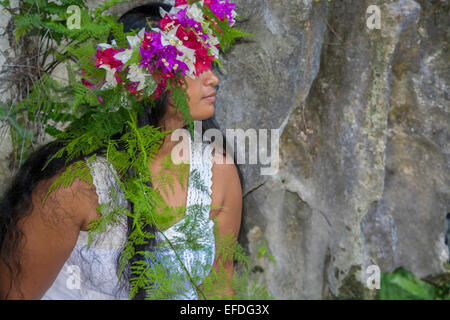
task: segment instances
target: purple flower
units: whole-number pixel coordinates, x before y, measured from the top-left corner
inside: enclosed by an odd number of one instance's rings
[[[199,37],[204,39],[204,41],[208,41],[206,40],[210,38],[207,34],[203,33],[200,33],[199,36]]]
[[[146,38],[140,47],[140,51],[142,59],[139,67],[146,67],[152,75],[156,69],[164,73],[174,74],[181,69],[183,77],[186,73],[188,67],[185,63],[177,59],[177,56],[183,56],[182,52],[178,51],[176,47],[172,45],[163,46],[161,40],[161,33],[151,33],[151,39],[149,42]]]
[[[228,17],[228,20],[230,27],[234,24],[234,20],[232,15],[234,8],[235,10],[235,5],[234,3],[230,3],[229,0],[225,0],[222,2],[219,0],[210,0],[210,4],[209,5],[214,14],[222,20],[223,20]]]
[[[193,19],[188,16],[186,12],[187,12],[187,7],[181,10],[180,10],[175,14],[170,16],[173,20],[177,19],[180,24],[185,28],[192,28],[196,30],[198,32],[202,32],[202,28],[200,23]]]

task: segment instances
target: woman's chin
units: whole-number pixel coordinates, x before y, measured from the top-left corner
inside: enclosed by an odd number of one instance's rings
[[[193,117],[194,120],[205,120],[210,118],[214,115],[215,109],[214,103],[208,103],[206,106],[201,109],[201,112],[200,112],[194,116]]]

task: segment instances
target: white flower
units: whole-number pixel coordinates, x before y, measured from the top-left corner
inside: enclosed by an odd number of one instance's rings
[[[129,67],[129,71],[127,77],[127,79],[133,82],[139,82],[137,89],[139,91],[143,89],[144,89],[146,77],[147,76],[137,64],[131,64]]]
[[[145,32],[145,28],[143,28],[134,36],[126,36],[127,40],[132,48],[134,48],[140,45],[142,42],[144,38]]]
[[[218,47],[212,46],[208,48],[210,50],[211,54],[215,56],[215,58],[219,59],[219,50],[216,48]]]
[[[106,70],[106,82],[102,87],[101,89],[103,90],[112,88],[116,87],[117,83],[116,79],[115,79],[114,75],[116,71],[115,68],[111,69],[109,65],[101,65],[100,68],[102,68]]]
[[[142,42],[144,38],[145,30],[145,28],[142,28],[138,33],[136,36],[128,36],[126,37],[132,49],[127,49],[124,51],[120,52],[113,56],[118,60],[119,60],[124,64],[131,58],[133,49],[139,46]]]
[[[120,52],[114,55],[114,58],[121,61],[124,65],[131,57],[132,55],[132,50],[127,49],[127,50]]]
[[[187,70],[187,75],[194,79],[195,65],[194,66],[195,60],[195,56],[194,58],[194,62],[193,60],[188,58],[189,57],[178,57],[178,59],[184,62],[187,66],[189,70],[188,72]]]
[[[161,42],[163,46],[172,45],[176,45],[176,44],[179,40],[176,34],[177,31],[180,26],[179,24],[178,26],[174,28],[167,32],[165,32],[161,31]]]
[[[201,2],[197,2],[192,6],[188,6],[186,13],[189,17],[195,20],[200,23],[202,23],[204,20],[203,16],[203,12],[201,8],[204,6],[203,1],[203,0],[199,1]]]
[[[207,26],[203,28],[204,34],[206,34],[208,36],[207,43],[212,46],[208,48],[213,55],[218,59],[219,59],[219,49],[217,49],[216,45],[220,43],[218,39],[211,29],[210,30],[209,26]]]
[[[235,16],[236,18],[237,14],[235,10],[232,10],[232,17],[230,25],[231,27],[235,24],[236,20],[235,22]]]
[[[97,45],[103,50],[108,49],[113,47],[112,45],[105,43],[101,43]]]

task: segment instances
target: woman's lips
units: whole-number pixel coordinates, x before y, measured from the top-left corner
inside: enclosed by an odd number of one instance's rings
[[[214,101],[212,102],[216,101],[216,95],[212,95],[214,96],[211,96],[203,98],[205,100],[210,101]]]

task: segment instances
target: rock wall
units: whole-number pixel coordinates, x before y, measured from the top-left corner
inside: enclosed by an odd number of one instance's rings
[[[0,120],[0,199],[8,184],[12,177],[11,169],[9,165],[11,152],[13,147],[9,127],[5,122]],[[4,71],[7,67],[7,58],[14,55],[13,49],[12,51],[9,35],[8,25],[10,28],[10,15],[0,4],[0,71]],[[7,83],[0,81],[0,101],[5,102],[11,100],[13,93],[9,89]],[[16,6],[18,1],[14,0],[11,2],[12,6]]]
[[[222,128],[239,128],[245,130],[253,128],[280,129],[280,169],[277,175],[262,176],[258,165],[241,165],[245,179],[244,218],[240,240],[251,254],[254,275],[260,275],[276,299],[337,299],[372,298],[376,291],[366,289],[367,267],[374,264],[379,266],[382,272],[391,272],[401,265],[422,278],[441,276],[449,273],[449,249],[445,242],[446,224],[445,218],[450,209],[449,168],[449,67],[449,1],[401,0],[392,1],[368,0],[338,0],[324,1],[302,0],[236,0],[238,13],[249,16],[237,24],[238,28],[256,34],[253,38],[240,42],[233,50],[223,56],[228,74],[218,73],[221,81],[216,104],[216,118]],[[371,15],[366,11],[371,4],[380,8],[381,29],[368,29],[367,22]],[[117,15],[144,1],[130,1],[111,9]],[[0,146],[0,168],[3,181],[8,149]],[[258,246],[266,247],[275,259],[276,265],[266,258],[258,258]],[[1,49],[8,47],[4,39],[0,38]],[[89,1],[93,7],[102,1]],[[6,137],[0,145],[5,146]]]
[[[256,99],[247,102],[247,114],[258,114],[257,107],[263,113],[281,112],[280,123],[287,116],[288,120],[281,137],[280,148],[281,167],[279,175],[249,186],[245,201],[247,212],[243,240],[247,240],[256,262],[256,248],[265,238],[278,265],[274,265],[266,259],[258,263],[274,296],[285,299],[370,298],[376,293],[366,288],[367,266],[377,264],[383,272],[391,272],[401,265],[422,278],[448,273],[448,248],[445,243],[445,217],[449,209],[449,173],[448,169],[449,99],[448,1],[332,1],[309,6],[298,0],[302,13],[296,17],[307,16],[311,26],[327,25],[326,29],[312,28],[311,67],[304,66],[308,50],[301,51],[296,70],[289,64],[271,64],[277,75],[297,74],[279,86]],[[370,15],[365,12],[371,4],[378,4],[381,14],[381,29],[368,29],[366,22]],[[272,17],[292,14],[292,5],[273,9]],[[300,82],[302,72],[308,68],[314,78],[311,88],[308,81]],[[301,47],[286,39],[281,52]],[[308,25],[296,31],[299,38],[306,39]],[[298,92],[309,92],[292,103],[286,103],[286,99],[293,99]],[[285,28],[273,37],[290,37]],[[285,90],[284,85],[291,88],[298,85],[298,91]],[[261,19],[267,25],[277,24],[271,20]],[[261,101],[283,101],[279,103],[261,103]],[[264,29],[257,27],[258,32],[264,33]],[[320,55],[313,44],[320,47]],[[315,75],[319,60],[319,73]],[[229,108],[237,108],[238,102]]]

